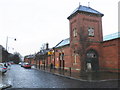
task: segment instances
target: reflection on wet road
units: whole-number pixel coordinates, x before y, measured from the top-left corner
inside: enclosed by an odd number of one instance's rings
[[[4,75],[3,76],[3,81],[4,83],[8,83],[12,85],[12,88],[104,88],[102,87],[112,88],[110,87],[117,88],[118,86],[118,82],[114,80],[113,81],[99,82],[92,82],[82,81],[70,79],[58,76],[45,72],[32,68],[30,69],[26,69],[22,67],[19,65],[12,65],[10,70]]]

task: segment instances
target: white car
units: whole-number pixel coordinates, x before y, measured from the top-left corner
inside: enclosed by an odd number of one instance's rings
[[[19,62],[19,65],[23,64],[21,63],[23,62]]]
[[[7,72],[7,67],[4,66],[4,63],[0,63],[0,72],[4,73]]]

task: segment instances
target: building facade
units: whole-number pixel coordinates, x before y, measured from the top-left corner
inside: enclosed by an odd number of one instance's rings
[[[63,47],[56,47],[57,51],[62,51],[60,52],[54,52],[56,53],[55,56],[56,57],[55,61],[57,66],[59,66],[59,68],[64,68],[66,69],[70,67],[73,71],[82,71],[80,70],[87,71],[97,71],[104,70],[114,72],[118,72],[120,71],[119,64],[120,66],[119,57],[119,53],[118,48],[120,47],[119,44],[120,43],[119,32],[117,37],[113,37],[111,34],[111,39],[105,40],[103,42],[102,24],[102,17],[105,16],[101,13],[95,10],[90,7],[88,7],[80,5],[80,6],[76,8],[68,18],[69,22],[70,32],[69,45],[67,44],[61,46]],[[61,41],[58,46],[62,43]],[[62,59],[62,61],[60,57],[64,58]],[[65,46],[67,45],[67,47]]]
[[[2,61],[2,46],[0,44],[0,64]]]
[[[120,72],[120,66],[119,68],[120,62],[120,50],[119,52],[120,44],[120,34],[119,32],[115,34],[109,35],[103,38],[102,27],[102,17],[105,15],[90,7],[88,7],[80,5],[81,6],[77,7],[67,19],[69,20],[69,24],[70,38],[63,40],[56,45],[51,51],[48,51],[48,53],[52,52],[47,58],[44,62],[45,63],[47,63],[47,65],[51,63],[55,66],[56,69],[60,69],[67,70],[71,69],[73,71],[71,72],[90,71],[105,71],[116,72]],[[42,64],[42,60],[38,60],[41,62]]]
[[[0,63],[3,62],[8,62],[8,59],[9,55],[8,51],[6,51],[4,47],[1,45],[0,46]]]

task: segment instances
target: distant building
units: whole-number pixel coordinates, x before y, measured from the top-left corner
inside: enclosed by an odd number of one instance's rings
[[[9,54],[1,44],[0,46],[0,63],[3,62],[7,62],[8,60],[8,56]]]
[[[3,48],[0,44],[0,64],[2,61],[2,48]]]
[[[34,64],[35,63],[34,58],[35,60],[35,55],[34,54],[32,55],[27,55],[25,56],[23,61],[26,62],[31,63],[29,64]]]

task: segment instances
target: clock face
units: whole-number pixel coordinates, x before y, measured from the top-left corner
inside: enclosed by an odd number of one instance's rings
[[[94,36],[94,28],[89,28],[88,31],[88,35],[90,36]]]

